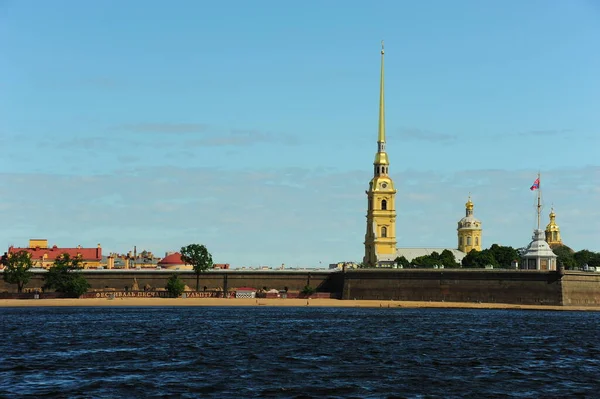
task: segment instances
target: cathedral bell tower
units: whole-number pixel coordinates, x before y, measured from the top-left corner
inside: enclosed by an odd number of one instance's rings
[[[396,251],[396,234],[395,221],[396,217],[395,202],[396,191],[392,180],[389,176],[389,162],[385,147],[385,117],[384,94],[384,49],[382,41],[381,57],[380,97],[379,112],[379,125],[377,147],[374,163],[374,175],[369,184],[369,188],[366,192],[368,199],[368,207],[366,216],[367,222],[365,240],[365,254],[363,260],[364,265],[368,267],[377,267],[382,262],[394,262]]]

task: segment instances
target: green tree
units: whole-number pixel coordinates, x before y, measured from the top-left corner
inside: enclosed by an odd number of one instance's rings
[[[588,261],[588,265],[590,266],[597,267],[595,268],[600,267],[600,252],[595,252],[590,258]]]
[[[411,263],[407,260],[405,256],[400,256],[395,259],[395,263],[397,267],[407,268],[410,264]]]
[[[449,250],[448,249],[444,249],[440,255],[439,259],[442,266],[443,264],[444,268],[457,268],[461,265],[457,262],[455,257],[453,253]]]
[[[496,267],[498,266],[498,263],[489,249],[485,249],[481,251],[478,251],[473,249],[463,258],[462,263],[463,267],[468,268],[484,268],[489,265]]]
[[[431,254],[418,257],[414,258],[411,263],[419,268],[434,268],[437,264],[439,267],[442,263],[440,258],[440,254],[435,251],[434,250]]]
[[[566,245],[562,245],[552,248],[553,252],[557,255],[557,264],[561,267],[566,270],[572,270],[577,267],[577,263],[574,256],[574,251]]]
[[[31,258],[31,254],[23,250],[6,256],[3,261],[4,266],[3,277],[4,281],[10,284],[16,284],[18,293],[22,292],[24,286],[28,283],[32,276],[32,274],[29,270],[34,266]]]
[[[316,290],[315,288],[308,285],[307,285],[302,289],[301,293],[307,296],[309,296],[316,292]]]
[[[213,262],[212,257],[204,245],[196,244],[191,244],[181,248],[181,258],[185,264],[193,265],[192,266],[196,274],[196,291],[199,291],[199,282],[200,274],[209,269],[213,267]]]
[[[83,268],[83,263],[81,257],[71,257],[67,252],[58,256],[55,260],[53,265],[48,271],[44,277],[44,290],[49,289],[54,289],[55,291],[63,293],[71,297],[78,297],[84,294],[91,286],[79,271]]]
[[[185,288],[185,283],[180,279],[178,275],[175,274],[171,276],[167,282],[166,289],[172,297],[178,297],[184,292]]]
[[[508,246],[501,246],[497,244],[493,244],[489,249],[489,251],[495,259],[498,266],[504,268],[510,268],[513,261],[521,259],[518,252],[515,248]]]
[[[595,253],[589,250],[585,249],[574,253],[574,258],[577,264],[577,267],[581,268],[582,267],[586,264],[590,266],[590,260],[593,260],[594,258]]]

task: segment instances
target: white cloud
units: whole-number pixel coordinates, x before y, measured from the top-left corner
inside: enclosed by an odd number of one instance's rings
[[[229,262],[236,266],[266,264],[308,265],[315,266],[341,260],[360,260],[363,250],[366,197],[364,193],[371,175],[366,171],[346,172],[296,168],[273,170],[226,170],[207,168],[146,167],[119,170],[113,174],[82,176],[42,174],[5,174],[0,177],[0,219],[7,228],[0,230],[0,242],[24,246],[31,237],[45,237],[57,245],[95,246],[99,241],[107,251],[127,251],[135,246],[161,254],[192,242],[206,243],[217,262]],[[536,172],[495,170],[472,170],[453,173],[405,171],[393,174],[398,192],[397,207],[398,246],[455,246],[456,223],[464,214],[464,205],[470,191],[475,205],[475,215],[483,221],[485,246],[497,242],[505,245],[525,246],[530,238],[535,221],[533,204],[535,193],[528,190]],[[600,202],[600,167],[590,166],[579,169],[548,171],[543,176],[544,210],[544,226],[552,202],[566,243],[576,249],[587,248],[599,251],[600,215],[596,205]],[[575,195],[570,187],[591,186],[585,195]]]

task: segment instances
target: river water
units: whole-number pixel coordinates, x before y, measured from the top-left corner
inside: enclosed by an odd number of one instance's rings
[[[0,397],[19,398],[312,398],[600,398],[600,312],[432,309],[224,307],[154,308],[83,308],[0,308]]]

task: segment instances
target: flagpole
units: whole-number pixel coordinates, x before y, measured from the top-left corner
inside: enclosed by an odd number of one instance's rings
[[[539,185],[537,192],[538,190],[537,205],[537,230],[541,229],[540,228],[540,224],[541,204],[541,187],[540,174],[538,171],[538,187]]]

